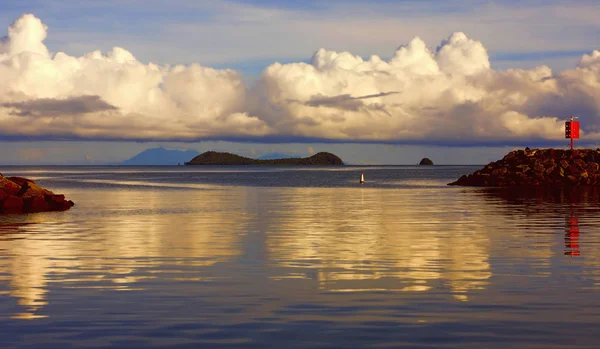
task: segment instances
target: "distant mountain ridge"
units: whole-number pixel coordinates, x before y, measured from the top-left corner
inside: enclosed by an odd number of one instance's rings
[[[200,154],[199,152],[192,150],[170,150],[160,147],[158,148],[151,148],[145,150],[131,158],[120,163],[122,165],[175,165],[182,164]]]
[[[344,165],[343,161],[340,158],[333,154],[325,152],[321,152],[306,158],[288,158],[264,160],[253,159],[229,153],[209,151],[195,157],[190,161],[184,163],[187,165],[323,165],[327,166],[336,165]]]

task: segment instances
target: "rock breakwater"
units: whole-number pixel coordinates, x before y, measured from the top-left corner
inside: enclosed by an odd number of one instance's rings
[[[0,173],[0,214],[11,214],[30,213],[50,211],[63,211],[71,208],[74,204],[71,200],[66,200],[64,195],[60,194],[54,194],[53,192],[39,186],[32,180],[20,177],[5,177]]]
[[[551,149],[527,149],[513,151],[509,153],[502,159],[491,163],[469,175],[463,175],[456,181],[448,185],[471,186],[508,187],[513,186],[600,186],[600,149],[577,149],[573,150]]]

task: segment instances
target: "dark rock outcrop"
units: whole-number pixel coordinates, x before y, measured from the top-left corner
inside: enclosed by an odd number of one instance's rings
[[[194,157],[191,161],[184,163],[187,165],[320,165],[325,166],[340,165],[344,165],[343,161],[340,158],[333,154],[325,152],[321,152],[306,158],[289,158],[265,160],[258,160],[240,156],[235,154],[220,152],[209,151]]]
[[[448,185],[506,187],[513,186],[557,186],[561,187],[576,186],[600,186],[600,148],[595,150],[589,149],[563,150],[559,149],[527,149],[512,151],[498,161],[490,163],[483,168],[467,176],[463,176]]]
[[[64,195],[56,194],[39,186],[33,181],[29,179],[18,177],[5,177],[0,174],[0,214],[12,214],[29,213],[51,211],[63,211],[71,208],[74,204],[71,200],[65,200]]]
[[[420,161],[419,165],[425,165],[429,166],[434,165],[432,160],[428,158],[424,158]]]

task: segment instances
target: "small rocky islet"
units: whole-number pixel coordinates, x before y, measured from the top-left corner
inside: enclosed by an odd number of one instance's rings
[[[56,194],[38,185],[32,180],[20,177],[4,177],[0,172],[0,214],[14,214],[31,213],[53,211],[62,211],[67,210],[75,204],[71,200],[66,200],[64,195],[60,194]]]
[[[423,158],[419,163],[420,166],[433,166],[434,164],[432,160],[426,157],[427,158]]]
[[[471,174],[461,176],[457,181],[447,184],[457,186],[514,187],[518,186],[533,187],[545,186],[562,187],[585,186],[600,186],[600,148],[596,149],[532,149],[526,148],[522,150],[516,150],[509,153],[502,159],[489,164]]]

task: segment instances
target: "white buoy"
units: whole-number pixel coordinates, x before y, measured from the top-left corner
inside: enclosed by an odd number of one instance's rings
[[[364,177],[364,173],[361,173],[360,184],[364,184],[365,180]]]

